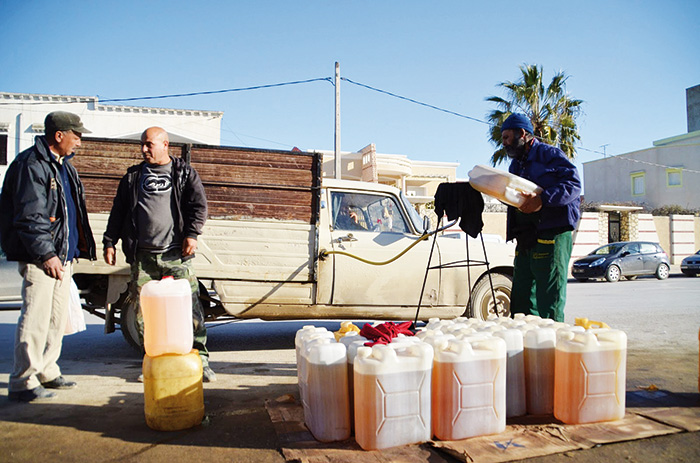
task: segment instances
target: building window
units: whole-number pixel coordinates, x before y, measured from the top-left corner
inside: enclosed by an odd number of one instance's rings
[[[645,172],[638,172],[636,173],[632,173],[631,176],[632,196],[640,196],[645,195]]]
[[[8,135],[6,134],[0,134],[0,165],[7,165],[7,153]]]
[[[667,187],[682,187],[682,168],[667,168],[666,171]]]

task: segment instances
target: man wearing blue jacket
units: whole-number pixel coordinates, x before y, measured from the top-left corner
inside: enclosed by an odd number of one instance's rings
[[[502,142],[505,150],[511,161],[509,172],[530,180],[542,188],[543,192],[526,194],[526,200],[520,208],[508,206],[507,217],[507,240],[517,240],[511,303],[511,312],[537,315],[563,323],[568,275],[568,266],[572,249],[572,232],[576,227],[580,217],[580,203],[581,181],[576,167],[559,148],[538,141],[534,136],[533,126],[528,118],[521,114],[511,114],[501,126]]]
[[[83,186],[70,160],[81,143],[82,134],[90,133],[83,125],[78,115],[56,110],[45,117],[45,136],[37,137],[34,146],[20,153],[8,168],[0,197],[0,239],[8,261],[18,261],[18,269],[23,278],[22,293],[23,303],[16,329],[14,349],[14,364],[8,385],[8,397],[10,401],[29,402],[53,398],[56,393],[47,389],[71,389],[77,384],[62,377],[58,364],[68,313],[73,260],[79,258],[96,259],[95,243],[89,226]]]

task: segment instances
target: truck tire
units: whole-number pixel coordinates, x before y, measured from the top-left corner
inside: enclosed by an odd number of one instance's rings
[[[492,273],[490,280],[487,274],[481,278],[474,286],[465,316],[482,320],[486,319],[491,315],[495,314],[493,306],[493,294],[491,290],[491,281],[495,293],[497,312],[497,316],[510,317],[511,313],[510,308],[510,300],[512,285],[512,276],[501,273]]]
[[[131,299],[128,296],[121,306],[120,313],[120,327],[123,337],[131,347],[142,353],[144,350],[138,328],[136,316],[136,304],[131,303]]]

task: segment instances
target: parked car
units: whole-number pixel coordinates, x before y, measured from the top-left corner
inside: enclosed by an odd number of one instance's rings
[[[658,243],[648,242],[616,242],[601,246],[586,256],[575,261],[572,268],[572,276],[579,281],[585,281],[589,279],[605,278],[608,282],[616,282],[622,277],[631,280],[640,275],[655,275],[658,279],[662,280],[668,277],[670,268],[668,257]]]
[[[682,260],[680,268],[681,272],[687,276],[697,276],[700,272],[700,249],[695,254],[687,257]]]

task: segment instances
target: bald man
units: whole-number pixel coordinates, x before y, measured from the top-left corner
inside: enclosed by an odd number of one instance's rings
[[[180,158],[171,157],[168,152],[169,140],[167,132],[158,126],[145,129],[141,137],[141,151],[144,161],[129,168],[120,182],[103,238],[105,262],[110,265],[116,265],[116,243],[121,239],[125,258],[131,267],[130,296],[121,311],[135,310],[137,325],[141,343],[143,334],[143,321],[138,303],[142,286],[149,281],[171,276],[188,280],[192,290],[193,312],[194,346],[199,352],[204,368],[203,380],[211,382],[217,378],[209,366],[203,310],[199,298],[199,286],[191,264],[197,245],[197,241],[207,217],[207,201],[202,183],[196,170]]]

